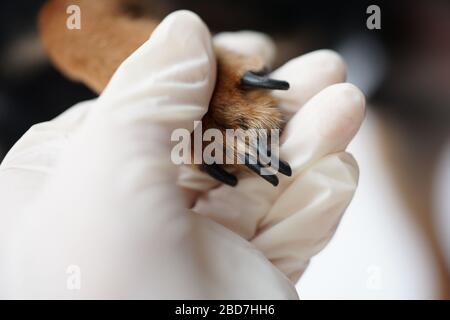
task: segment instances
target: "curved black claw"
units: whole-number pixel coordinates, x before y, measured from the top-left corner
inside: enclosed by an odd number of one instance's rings
[[[258,153],[264,157],[264,158],[269,157],[270,157],[270,159],[271,163],[276,162],[278,163],[278,171],[282,174],[287,176],[291,176],[292,174],[292,170],[289,164],[286,162],[278,158],[274,155],[272,155],[270,150],[268,150],[264,147],[263,146],[258,144]]]
[[[287,176],[291,176],[292,174],[292,170],[289,164],[286,162],[280,159],[278,159],[278,163],[279,163],[278,167],[278,171],[282,174],[286,175]]]
[[[238,181],[235,175],[232,174],[228,172],[223,168],[215,163],[211,164],[202,164],[202,170],[208,174],[212,177],[221,182],[230,186],[236,186]]]
[[[265,76],[259,75],[253,72],[249,71],[242,76],[241,81],[241,85],[247,87],[278,90],[288,90],[290,86],[288,82],[279,80],[272,79]]]
[[[263,167],[260,162],[255,159],[248,154],[245,154],[245,166],[246,166],[251,170],[257,174],[262,178],[270,183],[274,186],[277,186],[279,183],[278,177],[274,174],[270,175],[265,175],[261,174],[261,170]]]

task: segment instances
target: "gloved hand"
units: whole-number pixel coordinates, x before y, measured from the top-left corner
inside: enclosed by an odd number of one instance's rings
[[[193,123],[205,114],[215,81],[215,60],[209,31],[200,19],[192,13],[182,11],[169,15],[153,33],[150,39],[123,63],[99,98],[76,105],[52,121],[35,125],[18,141],[0,166],[0,298],[261,298],[297,298],[294,283],[302,273],[311,257],[323,248],[331,238],[347,205],[350,201],[357,185],[358,169],[355,160],[344,150],[360,126],[364,111],[364,96],[351,84],[334,84],[344,80],[344,65],[337,55],[328,51],[318,51],[290,61],[274,73],[274,77],[290,81],[290,91],[276,93],[287,116],[292,117],[282,137],[281,155],[293,168],[293,177],[281,177],[277,189],[255,176],[242,177],[236,187],[220,186],[205,175],[185,168],[181,171],[170,161],[171,133],[176,128],[193,129]],[[273,55],[273,47],[267,38],[259,34],[258,33],[221,34],[216,39],[218,45],[237,47],[246,54],[259,54],[269,60]],[[79,271],[79,287],[66,286],[74,265]]]

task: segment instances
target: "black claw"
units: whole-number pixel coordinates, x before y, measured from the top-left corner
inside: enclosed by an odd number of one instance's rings
[[[265,76],[259,75],[253,72],[249,71],[242,76],[241,81],[242,86],[250,87],[267,89],[282,90],[289,90],[289,83],[285,81],[277,80],[269,78]]]
[[[233,187],[236,186],[238,181],[235,175],[229,173],[223,168],[215,163],[211,164],[202,164],[202,170],[204,171],[212,177],[223,183]]]
[[[280,183],[276,175],[262,175],[260,170],[264,167],[262,165],[248,154],[245,154],[245,165],[251,170],[257,174],[262,178],[270,183],[274,186],[276,186]]]
[[[274,162],[278,162],[278,171],[282,174],[287,176],[291,176],[292,174],[292,170],[289,164],[286,162],[276,157],[274,156],[276,155],[271,155],[271,151],[267,149],[260,145],[258,145],[258,153],[264,157],[270,157],[271,163]]]
[[[287,176],[291,176],[292,174],[292,170],[289,164],[286,162],[280,159],[278,159],[279,166],[278,171],[282,174],[286,175]]]

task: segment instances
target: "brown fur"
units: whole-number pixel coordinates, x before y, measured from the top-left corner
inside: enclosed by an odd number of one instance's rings
[[[125,1],[119,0],[52,0],[47,2],[41,10],[39,17],[39,26],[42,42],[51,59],[61,71],[72,79],[81,81],[98,93],[102,91],[121,62],[144,42],[158,23],[156,20],[148,18],[135,18],[126,13]],[[66,8],[71,4],[78,5],[81,9],[82,26],[80,30],[70,30],[66,28],[66,21],[67,17]]]

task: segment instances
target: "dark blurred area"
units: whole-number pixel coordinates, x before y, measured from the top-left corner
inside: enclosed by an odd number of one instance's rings
[[[36,19],[38,10],[45,1],[29,1],[22,0],[4,2],[0,11],[0,123],[0,160],[6,152],[30,126],[36,123],[49,120],[79,101],[95,97],[84,85],[71,82],[56,70],[47,59],[40,45],[38,36]]]

